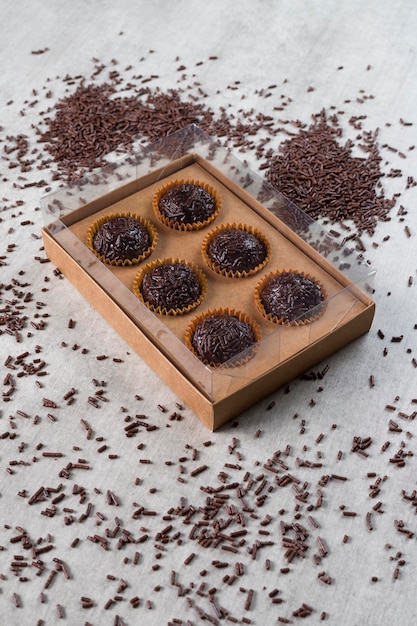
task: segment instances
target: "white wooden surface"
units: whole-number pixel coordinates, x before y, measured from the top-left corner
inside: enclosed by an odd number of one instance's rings
[[[37,124],[46,105],[27,107],[34,90],[52,89],[51,106],[65,93],[64,75],[92,76],[95,57],[110,67],[113,58],[122,74],[129,65],[136,74],[160,76],[150,84],[163,90],[179,86],[178,65],[185,64],[188,83],[199,82],[208,95],[203,102],[217,111],[223,106],[237,115],[240,108],[269,114],[278,101],[259,98],[259,90],[275,82],[287,99],[285,118],[308,121],[323,108],[345,109],[345,131],[350,134],[349,115],[365,115],[368,130],[380,129],[379,141],[406,153],[406,159],[385,150],[383,166],[403,169],[403,179],[385,179],[386,196],[401,192],[390,222],[380,223],[372,240],[366,238],[367,256],[378,272],[375,284],[376,318],[369,334],[317,367],[330,366],[323,381],[294,381],[288,394],[281,390],[246,413],[237,422],[212,435],[187,409],[181,422],[168,420],[178,399],[102,320],[69,283],[54,276],[52,266],[35,262],[41,243],[36,237],[42,225],[39,188],[19,189],[19,173],[0,161],[3,205],[0,209],[0,256],[12,242],[17,245],[0,270],[0,284],[23,278],[49,314],[45,330],[19,345],[5,333],[0,336],[0,379],[9,373],[4,360],[25,350],[46,360],[48,373],[39,389],[30,376],[17,379],[12,401],[0,404],[0,433],[10,429],[10,416],[17,425],[17,438],[0,440],[0,623],[5,624],[57,624],[103,626],[118,623],[158,626],[176,619],[201,624],[196,606],[216,618],[206,591],[216,587],[216,601],[241,623],[244,616],[257,626],[274,625],[280,615],[299,623],[293,613],[303,602],[315,608],[305,624],[329,624],[340,626],[412,625],[417,617],[416,578],[416,538],[396,531],[398,519],[413,533],[417,532],[415,507],[402,497],[416,489],[415,422],[397,414],[413,414],[417,372],[411,361],[416,354],[416,191],[405,189],[405,177],[417,173],[417,152],[408,149],[417,142],[416,3],[410,0],[351,0],[347,2],[295,0],[127,1],[90,0],[13,2],[1,0],[0,39],[0,136],[27,134],[36,146],[31,124]],[[207,502],[200,485],[219,485],[218,474],[226,470],[230,480],[242,480],[246,470],[259,479],[263,465],[277,449],[284,451],[289,444],[288,471],[305,481],[313,504],[322,475],[343,475],[347,481],[333,480],[323,488],[324,506],[310,512],[302,505],[300,522],[310,531],[306,560],[291,563],[288,575],[278,522],[294,520],[295,492],[275,486],[255,520],[248,519],[247,543],[235,554],[201,546],[187,539],[191,528],[179,517],[167,522],[161,518],[183,498],[198,509]],[[31,551],[10,540],[20,533],[15,527],[25,528],[33,542],[54,547],[41,556],[46,568],[41,576],[31,564],[16,576],[9,566],[17,554],[32,563]],[[87,537],[114,528],[117,516],[136,540],[148,534],[149,540],[118,549],[115,538],[106,552]],[[65,497],[53,518],[40,513],[52,500],[33,505],[17,493],[25,489],[29,497],[41,486],[54,487],[62,481]],[[145,413],[160,429],[128,440],[124,435],[125,414]],[[87,403],[95,391],[92,379],[106,380],[105,394],[109,401],[96,409]],[[350,452],[354,436],[373,437],[368,459]],[[86,458],[92,470],[73,472],[69,480],[58,477],[62,466]],[[159,550],[157,533],[170,524],[184,542],[171,541]],[[245,575],[229,586],[221,581],[237,561],[244,563]],[[53,558],[63,559],[71,572],[68,580],[60,571],[46,590],[45,584],[56,563]],[[253,559],[246,549],[259,539],[275,542]],[[410,455],[401,469],[388,461],[402,445]],[[323,537],[330,553],[316,566],[317,537]],[[48,419],[43,397],[57,401],[56,422]],[[298,467],[296,457],[316,461],[321,451],[321,469]],[[68,407],[62,397],[72,386],[77,388],[76,402]],[[259,535],[259,520],[270,514],[269,536]],[[171,571],[188,591],[182,598],[171,582]],[[377,498],[369,498],[369,485],[383,478]],[[89,421],[95,436],[88,441],[79,420]],[[158,514],[131,518],[140,505]],[[120,506],[108,506],[106,490],[116,493]],[[273,604],[268,593],[278,587],[283,604]],[[42,451],[62,451],[63,458],[41,457]],[[86,489],[86,502],[73,492],[74,484]],[[94,607],[81,608],[81,596],[92,597]],[[208,469],[196,478],[189,473],[203,463]],[[73,510],[74,522],[66,525],[64,507]],[[255,170],[260,165],[251,152],[244,156]],[[244,610],[249,589],[255,590],[251,608]],[[403,223],[396,214],[400,203],[408,212]],[[325,586],[317,576],[323,570],[333,581]],[[403,429],[401,433],[388,431],[391,418]],[[84,522],[77,521],[91,502],[92,513]],[[103,437],[108,449],[99,454],[97,437]],[[366,514],[372,510],[373,530],[367,529]],[[214,560],[230,562],[229,568],[217,569]],[[122,598],[106,610],[105,603],[119,594]],[[138,595],[142,605],[133,609],[129,600]],[[192,551],[197,555],[188,566],[183,562]],[[318,530],[307,521],[308,514],[317,519]],[[391,343],[391,336],[405,335],[400,343]],[[205,580],[205,597],[195,593]],[[392,441],[386,453],[379,451],[386,440]],[[225,468],[225,462],[240,465],[241,470]],[[341,505],[358,515],[343,516]],[[371,509],[380,499],[382,514]],[[98,362],[96,356],[105,353],[111,358]],[[118,594],[121,578],[129,585]],[[76,321],[75,329],[67,328],[70,317]],[[135,550],[141,554],[138,564],[133,563]],[[34,353],[36,343],[43,347],[39,356]],[[305,434],[300,436],[301,420],[305,420]],[[76,536],[81,540],[76,548],[70,546]],[[265,570],[265,559],[271,559],[271,570]],[[227,88],[240,80],[237,91]],[[399,118],[415,124],[404,127]],[[48,47],[44,55],[31,53]],[[23,199],[22,207],[8,208]],[[218,623],[233,623],[224,616]],[[56,605],[64,607],[61,619]],[[374,96],[359,103],[364,94]],[[20,226],[28,218],[33,225]]]

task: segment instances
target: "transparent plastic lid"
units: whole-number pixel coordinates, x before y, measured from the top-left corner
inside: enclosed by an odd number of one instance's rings
[[[196,126],[191,125],[106,166],[42,198],[41,205],[45,229],[85,272],[110,296],[138,327],[207,398],[214,402],[238,390],[336,330],[370,304],[375,272],[364,260],[301,210],[223,146]],[[169,177],[187,172],[194,159],[228,197],[231,211],[241,204],[249,210],[244,219],[250,220],[252,210],[258,221],[263,220],[271,236],[279,239],[278,246],[295,252],[288,255],[288,265],[281,258],[272,269],[298,271],[310,270],[326,286],[324,302],[290,321],[277,323],[266,320],[257,308],[249,311],[261,326],[261,337],[254,351],[253,346],[217,367],[207,366],[187,347],[184,338],[184,320],[177,320],[181,330],[177,331],[175,322],[153,312],[136,297],[129,283],[121,279],[120,268],[116,271],[98,259],[88,247],[76,227],[77,222],[95,219],[96,212],[115,209],[133,196],[155,188]],[[262,275],[271,272],[271,267],[266,267],[258,277],[233,279],[216,275],[200,259],[199,264],[208,277],[210,290],[217,293],[227,293],[226,284],[242,291],[242,311],[248,314],[247,293],[253,298],[252,290]],[[154,217],[153,222],[159,228],[162,237],[170,238],[169,229],[159,225]],[[230,306],[225,297],[222,307]],[[182,257],[187,248],[178,251]],[[194,316],[192,312],[187,314],[188,320]]]

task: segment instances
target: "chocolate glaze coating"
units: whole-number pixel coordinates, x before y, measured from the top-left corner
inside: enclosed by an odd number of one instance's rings
[[[160,213],[167,218],[183,224],[191,224],[207,220],[216,211],[216,202],[214,197],[201,186],[190,183],[182,183],[172,187],[165,193],[161,197],[158,205]]]
[[[145,273],[140,288],[142,296],[145,302],[154,307],[169,310],[174,309],[182,309],[194,303],[200,298],[202,291],[202,287],[197,276],[191,267],[184,263],[178,262],[166,263],[157,266]]]
[[[254,269],[265,260],[267,252],[264,242],[255,235],[242,229],[233,228],[229,229],[225,229],[213,236],[207,247],[207,253],[212,262],[218,267],[223,270],[235,272],[248,272]]]
[[[127,216],[117,216],[110,219],[99,227],[93,238],[93,246],[96,251],[110,261],[118,260],[135,259],[139,258],[151,245],[151,238],[145,225],[135,218]]]
[[[219,364],[224,363],[244,350],[254,344],[256,340],[251,327],[247,322],[240,320],[237,316],[229,314],[214,314],[206,317],[197,325],[194,331],[191,342],[196,354],[204,361],[208,363]]]
[[[320,286],[315,281],[301,273],[288,272],[284,272],[272,277],[263,288],[260,294],[260,299],[266,312],[280,319],[291,322],[297,319],[302,320],[308,319],[311,314],[311,310],[324,302],[324,296]]]

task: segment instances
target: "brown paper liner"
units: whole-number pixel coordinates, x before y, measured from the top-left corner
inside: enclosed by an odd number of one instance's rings
[[[188,261],[181,259],[165,258],[163,259],[158,259],[145,265],[137,274],[133,283],[133,290],[136,296],[151,310],[155,313],[163,315],[170,315],[174,316],[188,313],[200,305],[206,294],[207,290],[207,279],[201,270],[194,264]],[[186,265],[191,268],[197,277],[201,287],[201,293],[199,298],[194,302],[185,307],[181,307],[168,309],[160,306],[154,306],[145,300],[141,291],[141,286],[145,275],[157,267],[166,264],[172,264],[175,263],[181,263]]]
[[[269,241],[261,231],[251,226],[238,223],[227,223],[219,226],[208,233],[203,241],[201,250],[203,258],[208,267],[217,273],[226,277],[237,278],[242,278],[247,277],[259,272],[261,270],[268,264],[271,256],[271,247]],[[266,246],[266,255],[264,260],[252,269],[243,272],[228,270],[225,269],[213,262],[208,253],[208,247],[215,236],[225,230],[229,230],[234,229],[244,231],[258,238]]]
[[[168,227],[176,230],[189,231],[198,230],[202,229],[212,222],[218,215],[222,205],[220,193],[213,187],[207,183],[191,179],[176,179],[162,186],[153,196],[153,209],[158,219]],[[160,198],[172,188],[184,184],[191,184],[200,186],[214,197],[216,207],[213,213],[204,221],[191,223],[182,223],[175,220],[168,218],[160,212],[159,207]]]
[[[87,232],[87,244],[89,248],[95,255],[101,261],[106,264],[114,266],[128,266],[135,265],[150,256],[156,246],[158,239],[158,234],[156,229],[150,221],[132,212],[118,212],[114,213],[109,213],[100,217],[90,226]],[[143,252],[139,257],[132,259],[117,259],[111,260],[100,254],[96,251],[93,245],[94,236],[101,225],[115,217],[131,217],[142,223],[147,229],[151,240],[151,244],[148,249]]]
[[[305,272],[291,269],[271,272],[262,278],[258,283],[255,289],[254,297],[256,305],[263,317],[274,324],[281,325],[303,326],[311,323],[321,317],[326,307],[327,292],[321,283],[314,277]],[[291,321],[285,318],[278,318],[278,317],[266,312],[261,300],[261,292],[269,280],[280,274],[298,274],[315,282],[320,288],[323,295],[323,301],[314,307],[313,308],[317,313],[303,319],[298,319]]]
[[[224,367],[234,367],[242,365],[249,361],[255,354],[258,350],[261,333],[259,325],[243,312],[233,309],[224,308],[212,308],[194,317],[186,330],[185,337],[185,341],[186,345],[194,355],[207,365],[213,368]],[[248,324],[251,328],[255,339],[255,343],[244,351],[245,352],[242,356],[236,355],[236,357],[232,357],[224,363],[218,363],[210,362],[199,355],[194,349],[192,343],[192,339],[196,328],[203,320],[212,315],[233,315],[238,317],[242,321]]]

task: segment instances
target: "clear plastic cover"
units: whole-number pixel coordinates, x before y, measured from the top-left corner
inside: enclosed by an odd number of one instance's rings
[[[149,339],[157,344],[161,352],[212,402],[228,396],[336,330],[370,304],[375,271],[358,255],[333,236],[226,149],[196,126],[191,125],[158,141],[42,198],[41,205],[46,231],[97,284],[101,286]],[[121,279],[120,269],[116,271],[102,262],[91,252],[75,227],[79,220],[94,219],[96,211],[117,206],[135,193],[156,186],[169,176],[180,174],[197,157],[220,187],[250,211],[281,239],[279,245],[294,251],[296,261],[290,255],[286,269],[304,269],[303,264],[318,277],[319,281],[325,280],[327,296],[323,312],[320,307],[307,313],[312,323],[275,324],[266,321],[255,312],[264,329],[255,354],[239,355],[239,366],[233,360],[215,368],[206,365],[185,346],[183,330],[176,332],[174,322],[152,312],[135,296],[131,287]],[[209,289],[221,291],[230,278],[220,277],[207,269],[200,258],[201,269],[209,276]],[[239,278],[239,288],[244,292],[257,278],[250,283],[246,278]],[[169,237],[169,229],[160,226],[163,236]],[[267,266],[262,273],[271,271]]]

